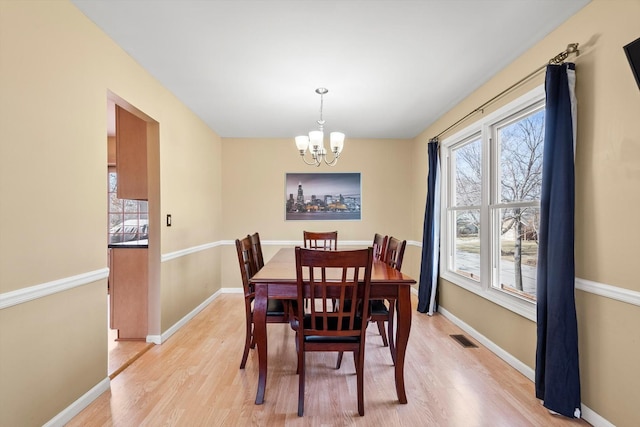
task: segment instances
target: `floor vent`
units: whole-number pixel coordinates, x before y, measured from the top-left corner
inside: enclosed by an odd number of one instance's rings
[[[464,335],[450,335],[450,338],[451,337],[455,340],[461,345],[466,348],[477,348],[477,346]]]

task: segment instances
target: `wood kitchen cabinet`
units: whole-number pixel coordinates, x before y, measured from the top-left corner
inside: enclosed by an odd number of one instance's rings
[[[111,248],[109,253],[110,261],[109,289],[110,293],[110,329],[118,329],[118,340],[145,340],[148,332],[148,248],[128,248]]]
[[[116,105],[116,169],[118,176],[118,183],[117,194],[119,199],[148,200],[147,154],[147,123],[133,114]]]

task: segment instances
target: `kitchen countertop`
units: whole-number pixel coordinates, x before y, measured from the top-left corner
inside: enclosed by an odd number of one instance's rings
[[[144,240],[122,242],[109,244],[108,247],[109,248],[148,248],[148,239],[144,239]]]

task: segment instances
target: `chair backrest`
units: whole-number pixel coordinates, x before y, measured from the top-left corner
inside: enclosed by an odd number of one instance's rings
[[[373,243],[374,259],[384,260],[385,254],[388,238],[388,236],[383,236],[375,232]]]
[[[261,245],[260,237],[258,232],[248,236],[250,239],[253,253],[254,261],[257,270],[260,270],[264,265],[264,260]]]
[[[387,243],[385,256],[384,261],[387,264],[399,271],[401,270],[402,263],[405,249],[406,245],[406,240],[401,241],[393,237],[389,237]]]
[[[369,314],[369,298],[373,257],[373,248],[342,251],[321,251],[296,247],[296,268],[298,292],[297,301],[298,319],[305,319],[299,323],[304,336],[359,336],[364,340]],[[304,314],[304,301],[305,297],[316,303],[310,304],[309,314]]]
[[[257,271],[254,255],[253,254],[251,238],[248,236],[242,239],[236,239],[235,243],[243,285],[245,297],[253,294],[253,289],[249,281]]]
[[[337,231],[323,232],[319,232],[303,231],[304,243],[304,248],[327,250],[337,250],[337,243],[338,233]]]

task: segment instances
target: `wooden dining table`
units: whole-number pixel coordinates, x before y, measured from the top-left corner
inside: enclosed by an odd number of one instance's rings
[[[264,402],[267,374],[268,361],[267,354],[267,326],[266,317],[267,299],[282,299],[295,300],[297,296],[297,287],[295,253],[294,248],[282,248],[250,280],[255,289],[255,295],[253,316],[254,326],[254,337],[258,354],[259,372],[258,385],[255,403],[260,405]],[[389,266],[383,262],[375,260],[373,264],[371,278],[370,299],[395,299],[397,319],[396,323],[395,370],[395,379],[397,395],[400,403],[406,404],[407,400],[404,382],[404,366],[406,350],[411,326],[411,301],[410,297],[411,285],[417,283],[414,279]]]

